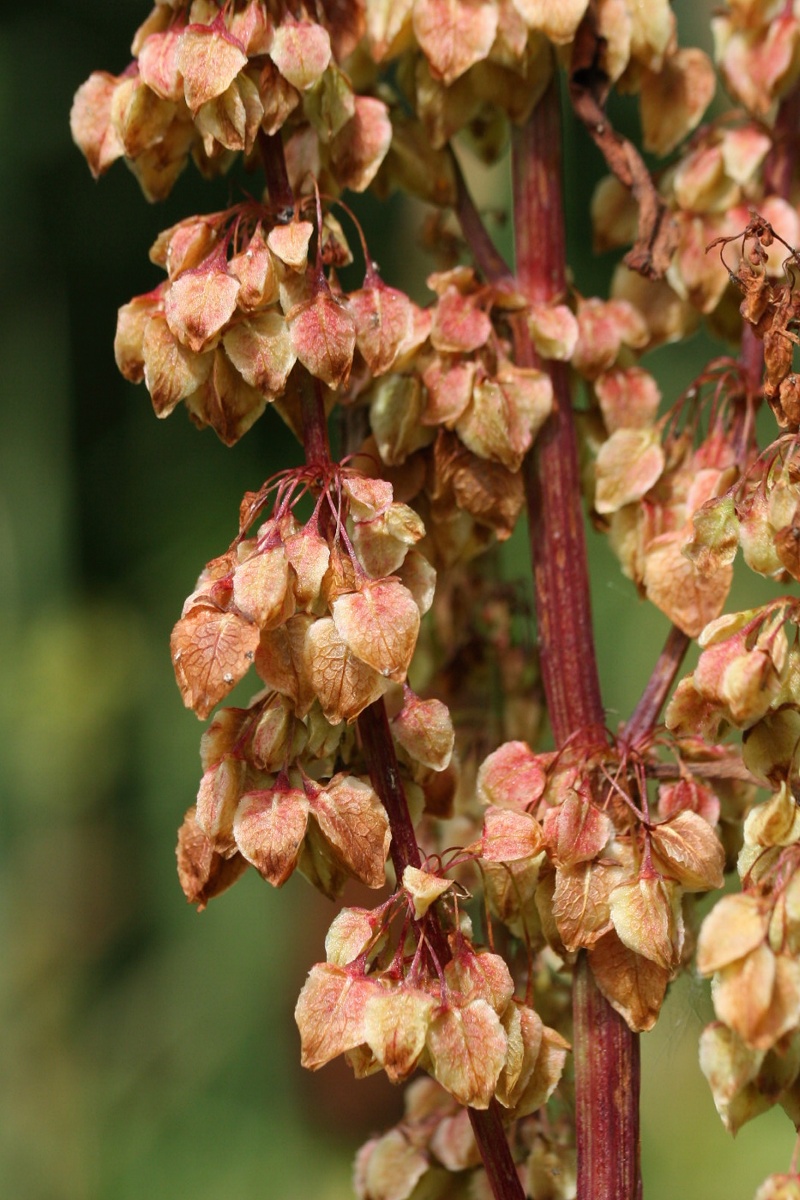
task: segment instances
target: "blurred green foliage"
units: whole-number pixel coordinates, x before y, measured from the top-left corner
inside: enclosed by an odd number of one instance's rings
[[[226,204],[238,185],[225,179],[210,187],[188,171],[166,205],[152,209],[120,164],[96,187],[69,139],[67,120],[73,91],[94,68],[123,69],[132,30],[148,9],[145,0],[30,0],[4,9],[0,22],[0,208],[5,235],[0,267],[3,436],[0,440],[0,644],[4,684],[0,694],[3,954],[0,958],[0,1194],[20,1200],[119,1200],[238,1197],[332,1200],[348,1195],[351,1155],[368,1134],[397,1118],[400,1096],[379,1078],[356,1084],[336,1065],[309,1079],[300,1075],[292,1008],[306,971],[318,958],[333,909],[298,878],[277,894],[250,875],[200,917],[184,903],[174,872],[174,833],[197,788],[199,724],[183,710],[171,676],[167,645],[170,628],[201,566],[231,541],[241,494],[299,456],[292,439],[270,413],[232,451],[194,429],[182,414],[156,422],[144,391],[123,383],[113,363],[112,343],[117,306],[158,281],[145,252],[158,231],[185,214]],[[687,980],[676,989],[657,1033],[644,1038],[644,1161],[647,1199],[747,1200],[764,1174],[787,1167],[792,1138],[788,1121],[777,1113],[746,1128],[735,1146],[721,1128],[696,1061],[696,1036],[710,1009],[702,986]],[[667,632],[665,621],[639,602],[599,539],[594,539],[595,611],[609,721],[628,713]],[[380,242],[374,204],[363,205],[372,250],[388,279],[422,294],[420,258],[409,259],[403,210],[392,205],[401,230]],[[584,143],[567,147],[574,247],[586,243],[587,225],[577,203],[601,168]],[[664,390],[673,397],[703,364],[709,346],[697,342],[661,353]],[[522,533],[505,558],[510,570],[526,571]],[[574,263],[583,288],[597,286],[594,270],[583,257]],[[707,38],[708,10],[695,5],[694,19]]]

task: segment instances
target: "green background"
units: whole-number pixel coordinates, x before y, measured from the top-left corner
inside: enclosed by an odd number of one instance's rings
[[[0,794],[2,950],[0,957],[0,1194],[22,1200],[91,1200],[348,1197],[352,1154],[365,1137],[397,1119],[401,1094],[379,1078],[356,1084],[338,1063],[314,1077],[302,1074],[292,1008],[308,967],[323,956],[322,939],[335,910],[298,877],[276,894],[251,873],[199,917],[184,901],[174,873],[174,833],[197,788],[199,724],[180,704],[166,648],[171,627],[202,565],[231,541],[241,494],[298,457],[279,420],[269,412],[233,450],[196,431],[181,412],[158,423],[143,388],[133,389],[118,376],[111,353],[117,306],[159,281],[146,251],[160,229],[187,214],[224,206],[238,194],[229,180],[208,187],[189,169],[165,206],[150,207],[121,163],[96,186],[69,138],[67,119],[73,92],[93,69],[123,70],[132,31],[148,10],[144,0],[31,0],[4,8],[0,24],[1,377],[0,494]],[[697,1036],[710,1011],[705,985],[684,979],[669,999],[657,1032],[643,1038],[645,1194],[648,1200],[748,1200],[767,1172],[788,1169],[794,1130],[779,1111],[761,1118],[732,1141],[723,1131],[696,1061]],[[660,648],[667,622],[639,602],[602,543],[593,538],[594,604],[609,724],[628,714]],[[602,166],[581,135],[567,150],[573,266],[583,291],[601,285],[610,267],[587,262],[585,199]],[[388,280],[424,294],[425,261],[407,251],[412,221],[395,202],[389,219],[364,206],[372,250]],[[710,348],[696,340],[658,355],[664,393],[673,399],[702,365]],[[683,40],[707,44],[709,9],[699,4],[679,7]],[[526,572],[523,535],[505,557],[509,571]],[[496,173],[480,193],[484,203],[502,203],[503,179]]]

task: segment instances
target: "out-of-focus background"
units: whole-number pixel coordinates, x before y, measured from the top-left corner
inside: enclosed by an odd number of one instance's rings
[[[168,633],[202,565],[229,545],[241,495],[299,456],[278,418],[269,412],[234,450],[195,430],[180,410],[166,422],[156,421],[146,393],[118,377],[111,350],[117,307],[159,281],[146,251],[158,232],[182,216],[223,206],[238,194],[229,180],[206,186],[190,168],[164,206],[150,207],[121,163],[96,185],[67,132],[71,95],[93,69],[123,70],[132,32],[148,11],[147,0],[29,0],[4,7],[0,25],[0,206],[2,216],[0,387],[0,730],[2,952],[0,965],[0,1195],[22,1200],[209,1200],[224,1197],[336,1200],[349,1196],[351,1161],[358,1144],[398,1116],[401,1095],[380,1078],[357,1083],[338,1064],[304,1077],[291,1010],[307,969],[323,956],[323,935],[335,910],[298,877],[276,893],[250,873],[199,917],[183,900],[174,871],[174,833],[197,788],[199,724],[182,706],[169,668]],[[710,1011],[705,986],[688,979],[675,988],[657,1032],[644,1037],[644,1163],[647,1200],[748,1200],[765,1174],[788,1167],[794,1131],[780,1111],[761,1118],[732,1142],[722,1129],[697,1064],[697,1036]],[[629,713],[660,646],[667,623],[640,603],[603,545],[595,539],[595,609],[609,722]],[[379,240],[391,221],[361,205],[385,277],[420,294],[425,263],[410,260],[403,232]],[[588,223],[580,204],[602,164],[581,138],[568,149],[573,244],[586,243]],[[664,390],[676,396],[709,354],[698,340],[660,356]],[[708,5],[679,5],[683,40],[708,44]],[[574,261],[583,289],[601,285],[610,267]],[[525,573],[524,537],[506,559]],[[483,202],[503,203],[483,189]]]

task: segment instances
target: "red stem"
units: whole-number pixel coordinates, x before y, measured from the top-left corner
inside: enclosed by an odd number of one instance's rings
[[[322,386],[321,381],[305,373],[301,386],[301,411],[304,447],[306,462],[309,466],[324,465],[330,463],[330,447]]]
[[[476,264],[483,274],[487,281],[497,283],[503,281],[510,283],[514,282],[512,273],[490,237],[467,186],[460,164],[454,152],[451,152],[457,190],[456,214],[462,231]]]
[[[405,866],[420,867],[422,860],[408,808],[383,700],[379,699],[362,712],[358,719],[358,730],[369,768],[372,783],[388,814],[392,835],[390,852],[399,886]]]
[[[556,406],[525,465],[542,677],[554,736],[558,746],[577,737],[590,744],[603,738],[604,720],[591,621],[588,575],[576,441],[567,368],[563,363],[539,364],[522,321],[517,328],[517,353],[520,364],[539,365],[550,371]],[[639,1133],[639,1039],[604,999],[593,980],[584,952],[576,965],[573,1000],[578,1178],[578,1200],[635,1200],[641,1193]],[[513,149],[514,213],[518,282],[532,302],[553,301],[566,295],[565,239],[561,171],[561,119],[557,80],[553,81],[524,128],[516,133]]]
[[[502,1121],[501,1111],[498,1102],[493,1099],[488,1109],[481,1111],[469,1108],[467,1109],[472,1129],[495,1200],[524,1200],[524,1192],[512,1158]]]
[[[586,954],[582,951],[576,964],[573,983],[573,1046],[576,1086],[576,1125],[578,1141],[578,1200],[598,1200],[613,1197],[618,1200],[642,1200],[642,1182],[640,1169],[638,1101],[640,1082],[640,1043],[621,1017],[609,1005],[596,986]]]
[[[534,453],[528,455],[524,466],[530,526],[541,666],[549,717],[558,746],[577,732],[602,739],[604,720],[591,621],[588,571],[576,440],[567,364],[558,362],[540,363],[524,328],[517,340],[518,359],[522,365],[544,366],[553,381],[554,411],[537,439]],[[518,132],[514,146],[514,211],[518,284],[532,302],[560,301],[566,294],[566,253],[561,178],[561,121],[557,82],[553,81],[523,130]]]
[[[291,211],[294,206],[294,198],[288,177],[281,133],[269,135],[260,129],[258,136],[258,144],[265,174],[270,202],[275,210],[283,209]]]

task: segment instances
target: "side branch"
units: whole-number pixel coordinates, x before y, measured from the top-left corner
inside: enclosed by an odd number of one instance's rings
[[[471,196],[459,162],[454,152],[451,152],[457,191],[456,213],[462,232],[477,265],[487,281],[494,283],[506,282],[513,284],[514,280],[509,267],[493,243]]]
[[[639,207],[638,238],[623,260],[629,268],[651,278],[661,278],[666,271],[677,243],[678,234],[677,227],[657,192],[649,172],[640,154],[631,143],[613,129],[604,111],[610,83],[601,65],[600,55],[603,43],[597,32],[593,4],[591,3],[574,41],[569,90],[573,108],[604,157],[608,167],[624,186],[630,189]]]
[[[655,667],[635,709],[625,726],[623,733],[623,740],[633,746],[649,733],[657,722],[662,708],[690,644],[691,639],[674,624],[670,629],[664,646]]]
[[[422,861],[400,776],[393,743],[383,699],[379,699],[362,712],[358,719],[358,730],[370,772],[371,781],[388,814],[392,834],[390,852],[399,887],[405,866],[420,867]]]

